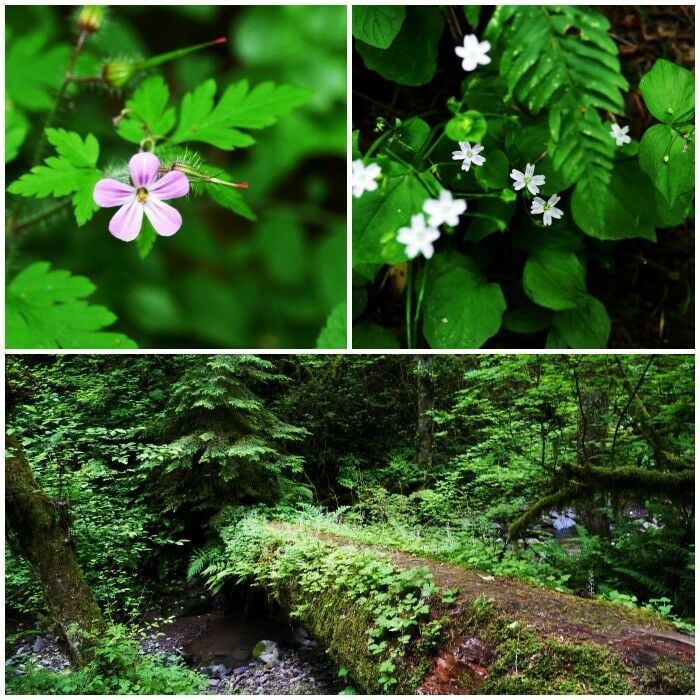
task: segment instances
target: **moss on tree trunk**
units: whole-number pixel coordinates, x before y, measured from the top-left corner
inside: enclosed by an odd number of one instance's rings
[[[104,626],[102,615],[83,576],[74,554],[65,518],[57,504],[45,495],[34,477],[19,441],[11,435],[6,438],[6,530],[11,548],[28,562],[41,584],[45,600],[51,615],[65,640],[72,660],[79,666],[85,662],[89,643],[85,636],[100,631]]]

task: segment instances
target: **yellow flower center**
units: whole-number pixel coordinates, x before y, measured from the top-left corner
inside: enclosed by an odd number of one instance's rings
[[[136,194],[137,201],[144,203],[147,201],[148,197],[148,193],[146,188],[142,187],[139,187]]]

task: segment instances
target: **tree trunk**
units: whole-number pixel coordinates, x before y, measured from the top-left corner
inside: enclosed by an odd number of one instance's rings
[[[416,356],[415,372],[417,383],[416,389],[417,395],[417,417],[416,440],[417,444],[416,455],[417,464],[423,473],[423,485],[427,483],[432,471],[433,428],[434,392],[432,377],[432,356]]]
[[[6,530],[12,550],[27,560],[41,584],[47,606],[67,644],[72,661],[79,666],[84,664],[89,643],[85,634],[99,632],[104,626],[102,615],[84,579],[75,557],[67,527],[67,518],[58,505],[43,493],[33,475],[21,445],[15,437],[6,436]]]

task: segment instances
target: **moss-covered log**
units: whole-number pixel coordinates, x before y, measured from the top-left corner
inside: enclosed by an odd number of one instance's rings
[[[19,441],[12,436],[7,436],[6,441],[5,483],[6,487],[6,530],[9,544],[16,553],[25,558],[40,581],[48,609],[66,642],[72,661],[81,666],[86,659],[89,644],[85,639],[103,629],[103,617],[84,579],[73,552],[69,534],[65,526],[65,517],[58,506],[42,492],[32,473]]]
[[[431,561],[399,552],[388,552],[286,524],[265,525],[268,534],[257,541],[257,581],[328,648],[340,666],[347,667],[356,687],[364,693],[483,694],[569,694],[692,693],[694,686],[694,644],[692,638],[675,632],[671,625],[657,616],[606,602],[538,588],[517,579],[487,576],[458,566]],[[389,630],[401,626],[401,598],[392,597],[391,586],[385,589],[387,606],[378,616],[370,603],[375,593],[362,588],[373,578],[359,580],[369,570],[409,580],[415,571],[424,570],[438,586],[428,598],[429,612],[404,629],[410,640],[402,648]],[[359,558],[365,563],[359,568],[343,564]],[[387,647],[375,646],[382,639],[390,641]],[[459,589],[459,595],[442,593]]]

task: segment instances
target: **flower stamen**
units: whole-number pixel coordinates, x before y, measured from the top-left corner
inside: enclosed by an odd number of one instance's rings
[[[137,189],[136,198],[140,203],[145,203],[148,199],[148,192],[146,188],[145,187],[141,187]]]

